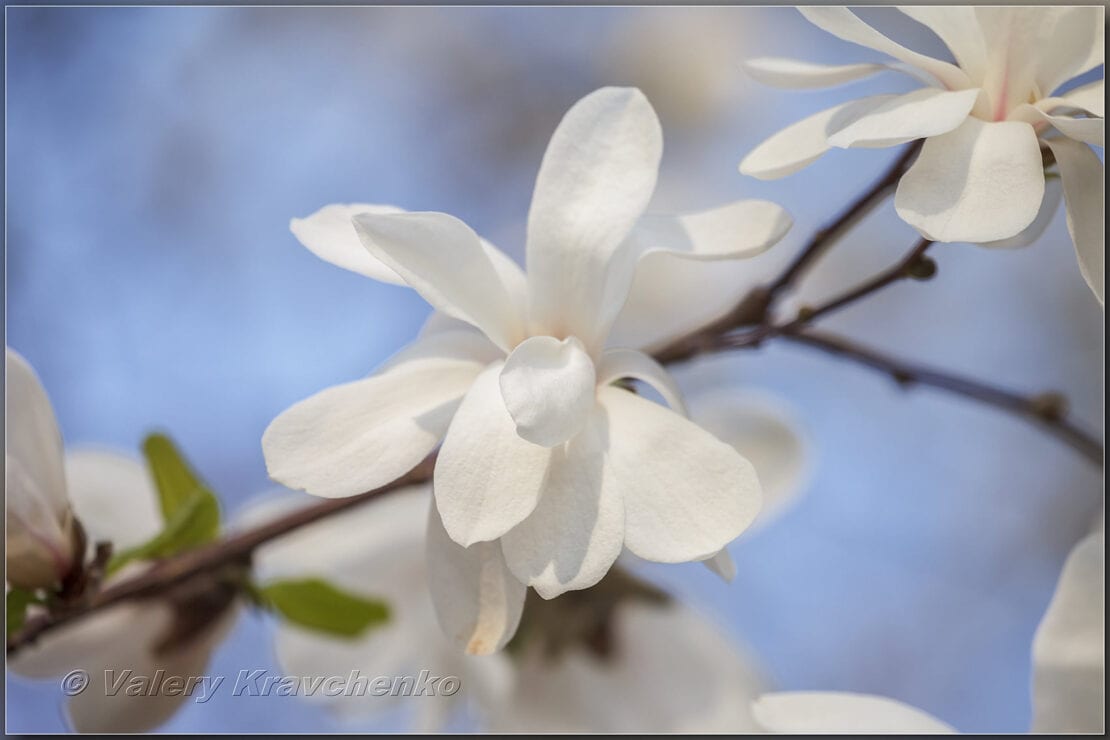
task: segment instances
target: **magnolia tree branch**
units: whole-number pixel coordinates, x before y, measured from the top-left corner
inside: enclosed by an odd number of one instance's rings
[[[808,330],[810,323],[905,278],[928,278],[935,266],[924,256],[931,242],[922,238],[898,263],[832,300],[813,308],[803,309],[795,319],[780,325],[771,323],[771,311],[777,298],[792,287],[829,247],[890,193],[918,150],[918,145],[910,145],[875,184],[826,227],[820,230],[776,280],[751,290],[726,315],[652,353],[663,364],[679,363],[707,353],[754,346],[776,337],[818,348],[888,373],[903,385],[928,385],[993,405],[1032,421],[1069,444],[1094,463],[1101,464],[1103,456],[1101,444],[1066,419],[1063,398],[1057,394],[1023,396],[976,381],[895,360],[840,339]],[[76,594],[47,613],[30,618],[21,630],[7,639],[9,656],[52,630],[87,615],[129,600],[163,595],[194,579],[222,572],[225,568],[248,565],[253,552],[260,546],[297,529],[402,488],[431,480],[435,459],[433,452],[409,473],[382,487],[346,498],[323,500],[249,530],[231,534],[216,542],[158,562],[139,575],[92,593]]]
[[[1067,444],[1097,466],[1103,465],[1104,455],[1102,444],[1067,418],[1067,400],[1059,394],[1050,392],[1032,395],[1026,395],[993,386],[980,381],[898,359],[866,347],[844,338],[811,330],[793,330],[781,333],[782,339],[815,348],[869,367],[888,375],[902,387],[928,386],[971,399],[1009,412],[1034,424]]]

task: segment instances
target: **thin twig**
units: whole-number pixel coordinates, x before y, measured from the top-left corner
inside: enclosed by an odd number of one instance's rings
[[[1011,413],[1032,423],[1060,439],[1097,466],[1102,466],[1104,458],[1103,448],[1100,442],[1068,419],[1065,399],[1057,393],[1026,395],[993,386],[980,381],[898,359],[838,336],[812,330],[792,330],[779,334],[783,339],[822,350],[828,353],[854,361],[888,375],[904,388],[920,385],[932,387],[986,404]]]

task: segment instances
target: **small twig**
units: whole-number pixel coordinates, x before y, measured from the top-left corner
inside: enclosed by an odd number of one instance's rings
[[[872,368],[888,375],[904,388],[919,385],[928,386],[971,399],[1011,413],[1034,424],[1060,439],[1097,466],[1103,465],[1104,453],[1101,443],[1068,419],[1065,399],[1057,393],[1026,395],[993,386],[980,381],[897,359],[843,338],[811,330],[799,331],[795,330],[779,334],[783,339],[819,349]]]
[[[884,198],[888,191],[895,187],[924,142],[919,140],[910,144],[873,186],[845,209],[830,225],[817,232],[776,280],[772,281],[767,288],[772,301],[797,282],[804,273],[835,241],[863,218]]]

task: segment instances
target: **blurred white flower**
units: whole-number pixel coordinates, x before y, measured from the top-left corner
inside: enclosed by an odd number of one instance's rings
[[[1033,674],[1033,732],[1076,733],[1100,733],[1104,732],[1105,692],[1105,573],[1105,533],[1101,528],[1080,542],[1069,555],[1053,597],[1035,635],[1032,654]]]
[[[62,441],[50,401],[33,369],[18,353],[6,347],[6,489],[6,581],[18,587],[30,589],[58,586],[71,571],[83,553],[76,553],[74,516],[67,493]]]
[[[1042,147],[1050,149],[1062,181],[1069,227],[1084,277],[1099,300],[1103,301],[1103,165],[1088,145],[1104,146],[1104,79],[1059,94],[1064,84],[1103,63],[1104,7],[905,7],[901,11],[930,29],[945,42],[956,60],[955,65],[912,51],[881,34],[844,7],[801,7],[800,12],[811,22],[839,38],[879,51],[899,60],[895,63],[830,66],[777,58],[752,59],[745,65],[752,76],[769,84],[792,88],[827,87],[890,69],[908,73],[927,86],[906,94],[873,96],[834,106],[787,128],[765,141],[741,161],[740,172],[764,179],[781,177],[807,166],[831,147],[889,147],[924,138],[921,154],[899,182],[894,204],[900,216],[930,240],[986,244],[1019,236],[1026,244],[1039,236],[1053,212],[1039,219],[1046,190]]]
[[[956,732],[953,728],[923,711],[897,701],[883,697],[845,692],[782,692],[762,695],[754,704],[752,710],[758,727],[764,731],[783,734],[818,734],[822,733],[845,734],[950,734]]]
[[[570,646],[557,656],[545,655],[542,650],[529,650],[516,657],[512,692],[491,716],[490,729],[496,732],[675,732],[686,733],[713,732],[733,733],[758,731],[750,712],[750,702],[767,687],[753,660],[733,642],[689,608],[673,603],[659,605],[628,601],[615,610],[610,627],[612,638],[611,654],[601,657],[580,646]]]
[[[436,676],[457,676],[460,680],[460,691],[451,695],[423,696],[410,702],[388,694],[370,701],[358,694],[326,696],[321,691],[310,698],[325,703],[340,716],[355,718],[408,704],[415,708],[414,727],[422,731],[441,731],[453,712],[462,709],[467,698],[479,712],[506,691],[509,667],[505,654],[477,657],[462,655],[440,630],[429,594],[425,547],[427,521],[432,504],[430,486],[417,486],[397,491],[382,499],[301,528],[256,550],[253,571],[257,582],[291,578],[318,577],[365,598],[385,600],[390,607],[389,621],[349,640],[280,620],[276,625],[275,646],[277,659],[285,675],[310,676],[349,676],[353,670],[368,678],[416,676],[424,669]],[[268,496],[249,506],[240,519],[239,526],[256,524],[303,504],[297,496]]]
[[[1104,733],[1105,690],[1104,583],[1105,538],[1102,528],[1081,540],[1068,557],[1050,605],[1034,637],[1032,652],[1033,677],[1032,690],[1033,716],[1032,733]],[[763,695],[753,706],[754,719],[766,731],[791,734],[810,733],[954,733],[951,727],[920,710],[884,697],[836,692],[785,692]]]
[[[630,349],[606,349],[606,338],[628,294],[641,256],[660,251],[699,260],[751,257],[779,240],[791,219],[774,203],[746,201],[687,216],[643,216],[655,184],[663,144],[659,123],[647,99],[636,89],[604,88],[573,105],[553,135],[538,176],[528,222],[528,274],[456,219],[440,213],[390,213],[361,206],[344,206],[356,226],[345,235],[336,230],[336,210],[320,212],[292,225],[300,240],[325,259],[376,278],[399,276],[441,312],[462,322],[436,319],[436,326],[370,378],[324,391],[286,410],[265,430],[263,447],[271,478],[320,496],[347,496],[385,484],[412,468],[443,439],[433,478],[437,511],[430,526],[432,589],[452,590],[452,581],[482,584],[479,602],[503,609],[501,619],[477,619],[487,627],[469,635],[468,650],[485,654],[505,644],[512,613],[525,593],[511,582],[533,586],[545,599],[598,582],[624,547],[649,561],[680,562],[709,558],[742,532],[758,512],[760,493],[754,471],[745,458],[684,418],[681,397],[667,372],[646,354]],[[674,412],[611,384],[626,377],[645,381],[661,393]]]

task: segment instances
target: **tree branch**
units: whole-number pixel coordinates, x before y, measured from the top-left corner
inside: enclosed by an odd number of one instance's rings
[[[1033,395],[1025,395],[993,386],[977,380],[901,360],[863,346],[844,338],[821,332],[795,329],[779,334],[785,340],[815,348],[850,360],[886,374],[901,386],[907,388],[917,385],[928,386],[983,403],[1013,414],[1030,422],[1067,444],[1095,465],[1102,466],[1104,457],[1102,444],[1067,418],[1067,403],[1062,395],[1050,392]]]

